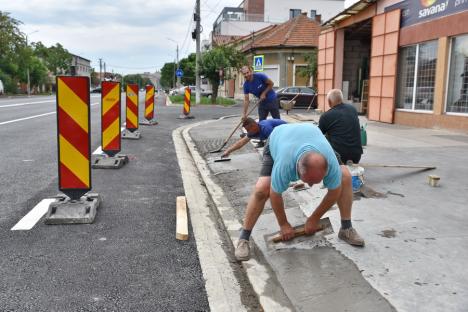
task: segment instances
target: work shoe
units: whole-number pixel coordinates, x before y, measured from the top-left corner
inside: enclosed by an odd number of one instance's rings
[[[264,147],[265,145],[265,143],[263,141],[259,141],[256,145],[255,147],[258,148]]]
[[[364,239],[360,237],[360,236],[355,229],[351,227],[352,228],[344,229],[340,229],[338,236],[340,239],[346,242],[351,245],[358,246],[362,246],[366,245]]]
[[[240,136],[240,138],[244,138],[247,134],[245,133],[241,133]]]
[[[250,259],[250,247],[249,240],[241,239],[238,240],[237,246],[235,250],[235,256],[238,261],[246,261]]]

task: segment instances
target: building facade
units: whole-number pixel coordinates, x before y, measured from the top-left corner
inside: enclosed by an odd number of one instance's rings
[[[91,61],[82,57],[77,55],[71,54],[72,58],[71,66],[71,70],[70,71],[72,75],[77,76],[85,76],[90,77],[92,69],[91,68]]]
[[[468,130],[468,1],[426,0],[415,1],[387,0],[366,1],[362,0],[351,5],[345,10],[324,23],[319,40],[318,65],[318,104],[320,109],[327,110],[326,93],[333,88],[343,89],[346,101],[353,103],[371,120],[415,126]]]

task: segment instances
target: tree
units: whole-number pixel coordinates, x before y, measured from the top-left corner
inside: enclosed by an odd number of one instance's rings
[[[49,47],[47,52],[46,65],[50,72],[56,75],[64,73],[69,73],[70,68],[72,61],[72,56],[60,43],[56,43],[56,45]]]
[[[174,86],[175,74],[175,70],[176,64],[173,62],[169,63],[165,63],[163,67],[161,68],[161,72],[160,83],[162,87],[166,89],[172,88],[176,87]]]
[[[140,74],[130,74],[125,76],[124,75],[122,83],[123,85],[130,84],[137,84],[139,88],[142,88],[147,85],[153,85],[153,84],[149,78],[142,77]]]
[[[183,77],[181,79],[181,83],[185,86],[191,85],[195,85],[196,81],[195,73],[196,61],[196,55],[197,54],[193,53],[186,58],[184,58],[180,61],[179,65],[180,69],[182,69],[184,73]]]
[[[23,33],[19,29],[20,21],[10,17],[8,13],[0,11],[0,78],[4,84],[6,92],[15,93],[17,90],[17,83],[19,82],[20,68],[19,64],[20,59],[20,55],[25,46],[25,38]]]
[[[299,75],[303,77],[307,77],[308,81],[309,81],[312,76],[313,78],[313,83],[314,87],[316,87],[317,79],[317,51],[315,48],[313,51],[309,53],[304,55],[305,61],[307,62],[307,66],[305,67],[300,67],[298,71]]]
[[[200,64],[200,74],[206,77],[211,82],[213,94],[211,100],[215,105],[218,94],[218,90],[220,82],[220,71],[224,72],[224,79],[229,79],[230,68],[239,68],[241,65],[246,63],[245,56],[241,52],[230,46],[218,46],[204,53],[203,53]]]

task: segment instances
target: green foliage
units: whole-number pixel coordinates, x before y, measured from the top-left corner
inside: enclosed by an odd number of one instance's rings
[[[208,97],[201,97],[200,104],[205,105],[209,105],[214,104],[226,106],[234,105],[236,103],[235,100],[228,98],[221,97],[217,97],[216,102],[217,103],[212,103],[212,99]],[[178,103],[180,104],[184,102],[184,96],[180,95],[176,95],[174,96],[170,96],[170,99],[172,103]]]
[[[196,68],[196,54],[192,52],[187,58],[183,58],[179,63],[180,69],[182,69],[184,73],[184,75],[181,79],[181,84],[185,86],[190,85],[195,85],[196,83],[195,66]]]
[[[212,99],[212,103],[216,103],[217,94],[220,82],[220,70],[225,74],[224,79],[229,79],[230,68],[240,68],[246,61],[244,54],[232,47],[228,46],[218,46],[202,54],[202,59],[200,63],[200,74],[206,77],[211,82],[213,94]]]
[[[315,48],[313,51],[307,54],[304,55],[306,63],[307,61],[307,66],[305,67],[299,67],[298,72],[302,77],[307,77],[309,81],[311,77],[313,77],[314,85],[316,84],[317,70],[317,51]]]
[[[138,84],[138,88],[142,88],[147,85],[153,85],[153,84],[149,78],[145,78],[143,77],[139,74],[128,74],[130,75],[125,75],[122,79],[122,83],[125,87],[126,84]]]
[[[161,74],[160,83],[163,88],[167,89],[174,88],[175,70],[176,64],[173,62],[169,63],[165,63],[161,70]]]
[[[55,46],[47,47],[40,42],[27,45],[26,35],[19,30],[19,26],[21,22],[9,16],[9,13],[0,11],[0,78],[3,82],[7,93],[17,93],[18,83],[27,83],[27,71],[29,70],[31,87],[33,87],[47,82],[48,70],[54,74],[68,73],[70,68],[72,57],[66,49],[58,43]]]

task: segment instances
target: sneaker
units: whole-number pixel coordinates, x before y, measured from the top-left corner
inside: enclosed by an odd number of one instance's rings
[[[245,133],[241,133],[240,136],[240,138],[244,138],[247,134]]]
[[[361,238],[355,229],[351,227],[352,228],[344,229],[340,229],[338,236],[340,239],[346,242],[351,245],[358,246],[364,246],[365,242],[363,238]]]
[[[263,141],[259,141],[256,145],[255,147],[258,148],[264,147],[265,145],[265,143]]]
[[[237,246],[235,250],[235,256],[238,261],[246,261],[250,259],[250,245],[248,240],[243,239],[239,239]]]

